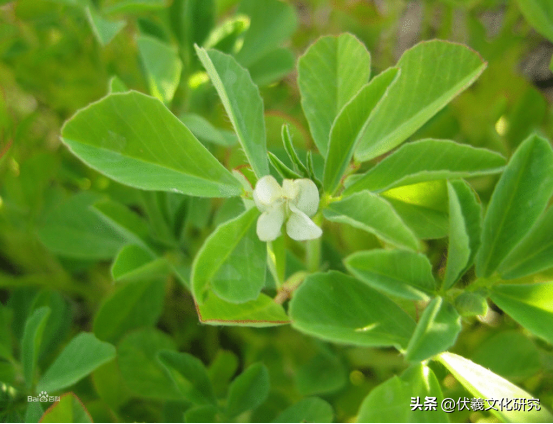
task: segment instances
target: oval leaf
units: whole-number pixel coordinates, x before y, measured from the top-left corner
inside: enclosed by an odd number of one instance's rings
[[[239,304],[227,302],[221,299],[211,292],[204,303],[196,306],[200,322],[212,325],[226,325],[256,327],[266,327],[287,324],[290,322],[282,306],[276,303],[268,296],[261,294],[254,300]]]
[[[79,111],[62,128],[62,140],[73,153],[91,167],[121,183],[146,190],[157,190],[178,192],[201,197],[229,197],[241,194],[241,185],[171,112],[158,100],[140,93],[132,91],[125,93],[117,93],[111,94]]]
[[[47,321],[51,311],[49,307],[45,306],[37,309],[32,313],[26,321],[23,336],[21,343],[21,362],[23,366],[24,375],[27,388],[31,388],[34,382],[35,370],[39,354],[39,350],[42,340],[42,338]]]
[[[353,184],[348,187],[344,194],[346,195],[363,190],[369,190],[375,192],[385,191],[395,187],[435,180],[467,177],[497,173],[501,172],[506,161],[501,155],[486,149],[481,149],[447,140],[426,139],[409,143],[403,146],[380,162],[366,173]]]
[[[309,47],[305,54],[298,60],[298,85],[300,90],[302,107],[310,127],[311,133],[316,145],[323,156],[327,156],[331,126],[341,110],[368,81],[370,76],[370,54],[362,43],[351,34],[343,34],[337,37],[331,36],[323,37]]]
[[[344,260],[345,265],[352,274],[370,286],[386,293],[404,298],[416,300],[428,300],[430,294],[436,290],[436,284],[432,272],[432,267],[426,256],[413,252],[398,250],[384,250],[376,249],[368,251],[354,253]]]
[[[404,141],[455,97],[473,83],[485,68],[486,64],[478,54],[464,45],[438,40],[433,40],[420,43],[405,52],[396,65],[401,69],[401,75],[390,91],[368,126],[355,154],[355,158],[360,161],[366,161],[386,153]]]
[[[415,326],[414,322],[398,305],[382,294],[353,278],[335,271],[320,273],[309,275],[296,292],[290,304],[290,315],[293,327],[305,333],[328,341],[365,346],[406,346]]]
[[[45,412],[40,419],[39,423],[93,423],[92,419],[81,400],[73,393],[68,393],[60,397],[60,400],[56,402],[49,408]]]
[[[534,135],[524,141],[514,154],[494,190],[483,225],[482,236],[482,243],[476,259],[476,272],[479,277],[489,277],[498,267],[503,260],[530,229],[544,210],[553,191],[553,151],[548,141]]]
[[[366,191],[355,194],[337,202],[330,203],[323,212],[325,218],[331,221],[348,224],[374,234],[385,241],[397,246],[415,250],[419,249],[419,242],[416,237],[410,229],[402,220],[388,201],[381,197]]]
[[[272,421],[274,423],[331,423],[333,419],[334,415],[333,409],[331,405],[322,399],[315,397],[308,398],[305,398],[287,408]]]

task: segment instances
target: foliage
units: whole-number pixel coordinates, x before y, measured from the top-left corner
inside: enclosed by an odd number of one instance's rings
[[[157,421],[178,422],[413,422],[471,421],[546,422],[553,420],[553,207],[553,150],[549,83],[521,74],[516,66],[552,38],[553,10],[547,0],[509,2],[501,0],[390,2],[340,1],[226,0],[23,0],[0,2],[0,135],[0,414],[2,421],[25,422]],[[418,35],[395,43],[399,28],[420,11]],[[510,399],[529,408],[510,409],[502,403]],[[451,415],[441,401],[459,400]],[[495,28],[485,20],[491,15],[502,19]],[[436,410],[426,407],[436,397]]]

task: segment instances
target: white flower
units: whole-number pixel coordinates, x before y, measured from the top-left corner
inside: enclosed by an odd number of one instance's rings
[[[282,188],[273,176],[267,175],[258,180],[253,195],[256,206],[262,213],[257,222],[257,234],[262,241],[271,241],[276,239],[281,233],[282,224],[286,221],[286,231],[293,240],[305,240],[316,239],[322,235],[322,231],[310,218],[317,213],[319,202],[319,195],[317,187],[311,179],[284,180]]]

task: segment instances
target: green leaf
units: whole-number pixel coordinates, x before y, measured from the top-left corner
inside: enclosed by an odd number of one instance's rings
[[[226,392],[230,381],[236,373],[239,365],[238,357],[233,352],[221,349],[220,348],[211,363],[208,370],[209,376],[214,388],[217,397],[221,397],[226,396]]]
[[[348,197],[343,200],[331,203],[323,211],[325,218],[331,221],[347,224],[374,234],[385,241],[396,246],[416,250],[420,249],[420,243],[407,225],[402,220],[387,200],[382,197],[371,193],[366,190]]]
[[[211,404],[216,405],[216,400],[210,380],[205,367],[201,361],[188,353],[176,352],[168,350],[163,350],[158,353],[158,358],[171,374],[182,394],[183,398],[195,404]]]
[[[132,281],[156,278],[166,276],[169,271],[169,266],[165,257],[156,257],[139,246],[133,245],[128,245],[123,247],[116,257],[112,265],[111,273],[115,281],[119,281],[123,280]]]
[[[172,27],[187,57],[187,66],[190,66],[197,65],[197,58],[194,57],[194,44],[202,45],[215,24],[216,16],[216,4],[215,0],[177,0],[172,2],[169,11]]]
[[[291,169],[279,159],[276,155],[271,152],[268,152],[269,158],[270,163],[280,176],[284,179],[299,179],[303,177]]]
[[[455,298],[454,302],[454,306],[457,311],[461,316],[465,317],[469,317],[478,315],[485,316],[488,310],[487,294],[483,291],[478,291],[474,292],[464,291]]]
[[[444,181],[430,181],[392,189],[381,194],[393,207],[396,212],[405,223],[413,232],[417,238],[424,239],[432,239],[445,237],[448,233],[449,227],[449,221],[446,207],[447,205],[447,186]]]
[[[348,270],[361,281],[376,289],[392,295],[414,300],[428,300],[430,294],[436,291],[436,283],[432,273],[432,266],[425,255],[413,252],[400,250],[386,250],[376,249],[368,251],[357,252],[346,258],[344,262]]]
[[[168,0],[107,0],[102,3],[102,11],[107,14],[129,14],[140,13],[157,9],[165,8],[168,4]]]
[[[486,149],[480,149],[446,140],[427,139],[413,142],[404,145],[373,167],[353,184],[350,185],[344,193],[346,195],[363,190],[370,190],[374,192],[381,192],[396,187],[434,180],[469,177],[497,173],[501,172],[505,164],[505,160],[501,155]]]
[[[517,0],[517,3],[522,13],[526,19],[539,33],[553,42],[553,4],[547,0]]]
[[[109,83],[109,93],[117,93],[129,91],[128,87],[126,85],[119,77],[115,76],[114,76],[110,78]]]
[[[418,323],[414,333],[409,343],[405,356],[408,361],[419,362],[430,358],[446,350],[454,344],[461,329],[461,318],[455,309],[451,304],[440,297],[435,297],[425,309]]]
[[[507,256],[499,266],[498,271],[504,279],[511,279],[523,277],[553,267],[553,208],[550,207],[540,218],[532,228],[521,241]]]
[[[478,54],[464,45],[438,40],[433,40],[420,43],[405,52],[396,65],[401,69],[401,74],[397,82],[391,87],[390,91],[368,126],[355,154],[356,161],[365,161],[375,158],[391,150],[403,142],[456,96],[472,84],[485,69],[486,64]]]
[[[130,330],[144,326],[150,326],[155,324],[162,312],[165,289],[162,281],[155,280],[153,281],[142,281],[126,284],[117,288],[115,292],[108,297],[106,297],[95,316],[93,326],[94,333],[99,339],[112,343],[116,343],[124,334]]]
[[[108,199],[104,199],[92,205],[92,210],[97,213],[100,218],[107,224],[123,237],[130,242],[136,244],[149,251],[151,250],[147,243],[149,238],[150,229],[146,220],[122,204]]]
[[[295,62],[295,56],[291,51],[285,48],[278,48],[270,52],[248,67],[250,74],[254,83],[259,86],[265,86],[281,79],[289,73],[294,68]]]
[[[248,67],[263,58],[270,59],[265,56],[290,37],[297,27],[297,20],[295,10],[291,5],[281,1],[275,0],[267,0],[260,2],[257,0],[242,0],[236,14],[247,15],[250,19],[250,25],[244,36],[243,44],[240,50],[235,57],[242,66]]]
[[[534,334],[542,338],[550,343],[553,343],[553,282],[544,283],[511,285],[497,285],[492,288],[491,299],[503,310],[516,321]]]
[[[158,359],[158,352],[166,350],[175,350],[175,343],[168,335],[154,328],[145,328],[131,333],[121,340],[117,348],[119,368],[127,385],[132,392],[142,397],[151,398],[181,400],[182,394],[168,370]]]
[[[482,399],[528,399],[534,399],[536,398],[515,385],[485,368],[478,365],[467,359],[452,353],[446,352],[436,357],[474,397]],[[490,409],[490,412],[496,416],[499,420],[506,422],[549,422],[553,421],[553,416],[543,406],[539,412],[535,407],[531,410],[507,411],[506,408],[500,408],[503,410]]]
[[[40,239],[48,249],[57,254],[78,259],[100,260],[112,258],[125,243],[124,238],[109,226],[95,213],[91,210],[91,206],[99,199],[99,195],[89,192],[81,192],[57,205],[46,217],[43,224],[38,233]]]
[[[44,411],[42,407],[40,402],[29,402],[28,401],[27,406],[25,413],[25,423],[38,423],[44,413]]]
[[[182,69],[182,63],[180,59],[176,48],[154,37],[145,35],[140,35],[137,39],[138,48],[142,62],[144,65],[151,94],[163,102],[168,103],[172,100],[180,80]]]
[[[118,360],[115,359],[97,368],[91,375],[95,391],[99,396],[112,410],[116,411],[130,399],[133,395],[127,386],[124,380],[118,364]]]
[[[471,358],[471,360],[497,374],[511,381],[523,381],[527,380],[537,373],[541,369],[540,353],[535,344],[527,337],[522,334],[518,331],[505,331],[494,334],[477,346]]]
[[[296,386],[299,392],[303,395],[325,394],[336,392],[343,388],[348,383],[348,373],[339,357],[334,353],[327,349],[321,349],[315,355],[311,357],[294,372],[295,376]]]
[[[62,128],[62,139],[71,151],[88,165],[121,183],[146,190],[157,190],[172,191],[202,197],[229,197],[241,194],[240,184],[169,110],[158,100],[140,93],[132,92],[111,94],[79,111]]]
[[[70,386],[77,382],[89,374],[95,369],[115,357],[115,348],[110,344],[99,340],[91,333],[82,332],[73,338],[59,355],[54,362],[39,381],[37,391],[55,392]]]
[[[33,385],[39,352],[46,323],[51,311],[51,308],[45,306],[37,309],[27,318],[21,344],[21,362],[23,366],[23,371],[27,388],[31,388]]]
[[[295,149],[292,141],[292,137],[290,133],[289,127],[287,124],[283,124],[281,131],[281,135],[283,142],[284,148],[290,160],[293,165],[295,171],[305,176],[309,173],[304,163],[300,160],[298,155]]]
[[[232,132],[215,128],[208,120],[197,114],[188,113],[186,114],[180,115],[180,119],[191,131],[198,139],[205,142],[228,147],[235,145],[237,141],[236,136]]]
[[[386,96],[390,88],[397,79],[400,72],[398,68],[390,68],[371,80],[371,82],[362,87],[359,91],[342,109],[332,125],[330,133],[330,139],[327,157],[325,164],[323,184],[327,193],[334,193],[340,184],[341,179],[350,163],[357,145],[370,121],[371,117]]]
[[[319,150],[323,156],[327,156],[330,135],[332,124],[342,109],[363,86],[368,82],[370,75],[370,54],[362,43],[351,34],[343,34],[337,37],[327,36],[321,38],[311,45],[304,55],[298,60],[298,85],[300,90],[302,107],[308,122],[312,136]]]
[[[272,422],[275,423],[331,423],[333,420],[334,414],[332,406],[325,401],[317,397],[309,397],[301,400],[287,408],[276,417]]]
[[[449,422],[448,415],[440,408],[439,403],[443,397],[440,385],[432,370],[425,365],[420,364],[409,367],[400,377],[395,376],[373,389],[364,400],[360,408],[356,421],[361,422]],[[412,409],[412,398],[417,398],[423,405],[427,396],[437,398],[437,405],[436,410],[427,410],[423,407]]]
[[[265,125],[263,113],[263,103],[257,87],[253,82],[247,70],[242,67],[233,57],[215,50],[206,50],[196,46],[196,51],[214,86],[232,123],[242,147],[250,164],[258,178],[269,174],[267,155]]]
[[[257,327],[266,327],[287,324],[290,322],[282,306],[276,303],[268,296],[261,294],[254,300],[239,304],[227,302],[219,298],[215,294],[211,293],[202,305],[197,304],[197,310],[200,322],[212,325],[227,325]]]
[[[254,409],[263,403],[268,396],[270,387],[268,370],[264,364],[256,363],[247,368],[243,373],[233,380],[229,388],[229,393],[227,399],[226,415],[230,418],[234,417],[246,411]]]
[[[239,216],[219,226],[206,240],[194,260],[191,277],[194,297],[199,304],[203,304],[206,292],[211,289],[223,300],[234,303],[241,303],[256,299],[265,284],[267,257],[266,244],[260,240],[256,233],[256,223],[259,213],[256,208],[252,208]]]
[[[7,359],[12,358],[12,353],[11,326],[10,320],[11,310],[7,307],[0,303],[0,358]]]
[[[67,393],[60,397],[60,400],[47,410],[41,418],[39,422],[44,423],[93,423],[92,418],[82,402],[74,393]]]
[[[483,225],[482,236],[482,244],[476,258],[476,272],[479,277],[488,277],[494,272],[509,253],[526,234],[544,210],[553,191],[553,151],[548,141],[534,135],[524,141],[514,154],[496,186],[489,205]]]
[[[335,271],[325,273],[318,273],[309,275],[295,293],[290,305],[289,311],[293,327],[309,335],[333,342],[366,346],[406,346],[415,326],[414,322],[398,305],[382,294],[353,278]]]
[[[219,411],[218,408],[212,405],[202,405],[189,408],[185,413],[184,418],[186,423],[213,423],[217,422],[217,415]]]
[[[448,182],[449,206],[449,215],[450,219],[449,230],[449,243],[446,270],[443,283],[443,288],[447,290],[452,287],[455,283],[473,263],[477,251],[480,243],[482,213],[481,206],[474,192],[467,183],[461,180]]]
[[[126,24],[126,22],[122,20],[115,21],[111,21],[104,18],[92,7],[86,7],[86,15],[92,30],[96,38],[101,45],[104,46],[110,43],[113,39],[123,28]]]

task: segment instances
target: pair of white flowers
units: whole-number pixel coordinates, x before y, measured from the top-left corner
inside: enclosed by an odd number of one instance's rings
[[[286,221],[286,232],[294,240],[305,240],[316,239],[322,235],[322,230],[309,218],[316,214],[319,204],[319,192],[314,182],[309,179],[300,179],[294,180],[284,179],[282,188],[273,176],[267,175],[258,180],[253,193],[255,204],[262,213],[257,222],[257,234],[261,241],[273,241],[281,234],[281,227]]]

